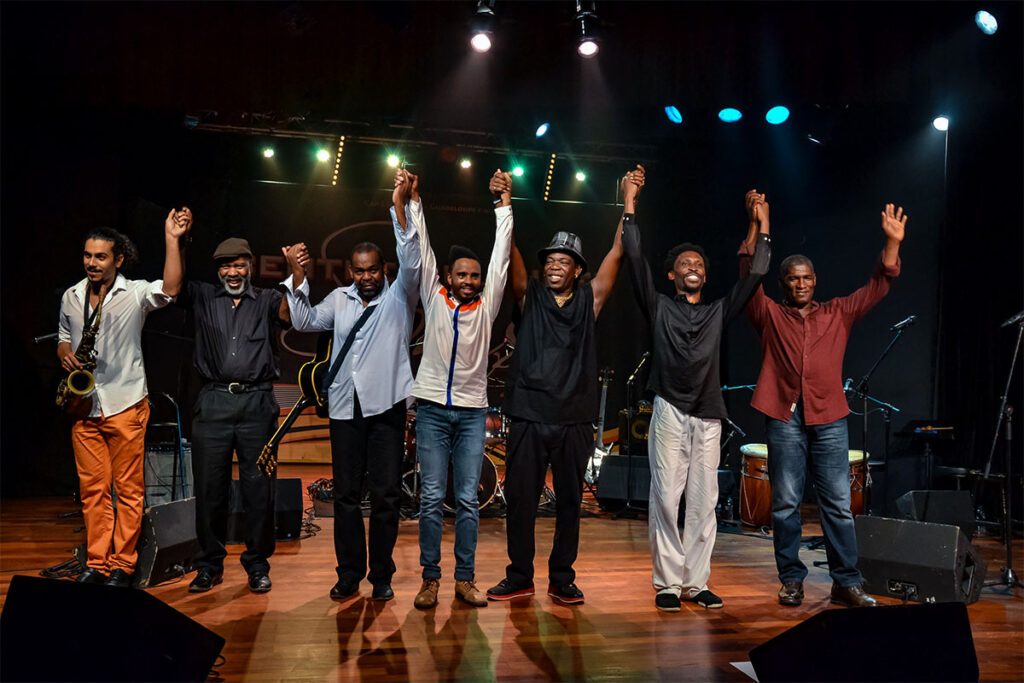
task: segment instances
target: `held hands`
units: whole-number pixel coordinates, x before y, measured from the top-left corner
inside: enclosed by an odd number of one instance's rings
[[[503,172],[499,167],[489,181],[489,189],[496,200],[500,200],[501,206],[508,206],[511,204],[512,182],[512,177],[510,173]]]
[[[193,221],[192,211],[187,206],[178,211],[172,208],[165,220],[165,234],[168,239],[179,240],[190,233]]]
[[[621,182],[621,189],[623,194],[626,213],[633,213],[635,209],[635,204],[641,189],[645,183],[645,170],[643,166],[638,164],[635,170],[630,171],[626,173]]]
[[[894,204],[888,202],[881,214],[881,223],[882,229],[888,240],[900,243],[903,241],[905,233],[905,226],[907,222],[908,216],[903,213],[903,207],[899,207],[894,210]]]
[[[745,201],[749,220],[751,224],[755,224],[761,227],[766,227],[769,221],[769,205],[766,199],[766,195],[762,193],[758,193],[756,189],[746,192]]]
[[[410,201],[419,201],[418,184],[418,177],[410,173],[404,169],[397,169],[394,181],[393,202],[396,207],[403,206]]]
[[[309,254],[307,246],[302,242],[280,248],[294,277],[304,273],[311,260]]]

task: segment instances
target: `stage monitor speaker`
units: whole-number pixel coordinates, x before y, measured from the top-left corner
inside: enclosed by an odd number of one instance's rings
[[[897,516],[906,519],[958,526],[968,539],[973,538],[976,526],[971,494],[969,491],[940,490],[912,490],[900,496],[896,501]]]
[[[855,521],[859,553],[858,565],[863,575],[865,591],[872,594],[903,598],[917,602],[959,602],[970,604],[978,600],[986,573],[986,565],[961,530],[957,526],[890,518],[859,516]]]
[[[630,456],[609,454],[603,458],[597,485],[597,499],[603,505],[612,502],[626,501],[627,482],[630,476],[628,468],[632,459],[631,501],[635,503],[646,503],[649,497],[650,481],[650,471],[648,458],[644,456]]]
[[[763,683],[778,681],[874,682],[879,681],[979,681],[979,668],[966,608],[961,602],[923,605],[902,605],[871,608],[836,609],[820,612],[752,650],[749,655],[758,679]]]
[[[302,482],[300,478],[276,479],[275,514],[276,540],[297,540],[301,534],[303,509]],[[244,518],[240,484],[239,480],[232,480],[229,499],[229,511],[227,535],[227,543],[239,544],[244,542]]]
[[[0,618],[0,640],[3,644],[3,655],[0,659],[0,679],[7,681],[205,681],[225,642],[223,638],[144,591],[17,575],[12,578]]]
[[[642,404],[638,410],[620,409],[618,419],[620,449],[624,447],[624,452],[636,456],[647,457],[648,436],[651,414],[651,409]]]
[[[185,441],[182,446],[182,452],[178,454],[178,444],[173,442],[147,444],[145,449],[144,464],[145,496],[145,506],[149,507],[176,500],[193,496],[193,476],[191,464],[191,446]]]
[[[138,548],[138,557],[135,575],[135,586],[143,588],[181,577],[192,570],[192,560],[201,550],[197,537],[195,502],[194,497],[146,508]]]

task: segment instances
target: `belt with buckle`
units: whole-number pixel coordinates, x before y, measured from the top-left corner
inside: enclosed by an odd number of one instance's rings
[[[252,384],[237,382],[224,383],[212,382],[207,385],[215,390],[227,392],[233,394],[239,394],[254,391],[260,391],[271,390],[274,385],[270,382],[263,382]]]

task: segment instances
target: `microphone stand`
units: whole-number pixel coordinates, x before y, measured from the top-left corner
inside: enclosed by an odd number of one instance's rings
[[[613,515],[613,519],[626,518],[635,519],[647,511],[633,505],[632,493],[633,471],[633,462],[634,456],[631,448],[627,450],[627,467],[626,500],[625,507]],[[646,352],[626,382],[627,420],[627,427],[630,437],[632,433],[631,419],[633,415],[633,388],[638,374],[650,355]],[[630,446],[633,439],[629,438]]]

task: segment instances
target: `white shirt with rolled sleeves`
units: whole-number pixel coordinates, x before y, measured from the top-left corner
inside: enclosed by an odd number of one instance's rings
[[[408,230],[402,231],[392,207],[391,214],[395,235],[399,269],[394,283],[390,285],[385,277],[382,291],[367,305],[379,307],[368,319],[358,332],[328,392],[330,419],[346,420],[354,418],[354,397],[358,396],[362,415],[367,417],[380,414],[410,396],[413,381],[409,357],[409,339],[416,306],[421,263],[419,241],[412,222],[407,220]],[[365,310],[355,284],[335,289],[316,306],[310,306],[308,279],[296,289],[290,276],[280,284],[286,287],[292,327],[300,331],[334,330],[331,365],[341,349],[352,327]],[[411,202],[407,207],[407,215],[418,202]]]
[[[483,289],[478,300],[462,305],[441,284],[437,275],[435,256],[431,248],[421,206],[417,205],[410,212],[410,223],[415,225],[419,237],[423,264],[420,293],[425,312],[425,330],[422,357],[412,392],[413,396],[445,406],[487,408],[487,367],[491,329],[499,311],[507,279],[513,223],[511,207],[497,207],[495,211],[496,227],[494,244]]]
[[[141,333],[147,314],[171,303],[175,298],[163,292],[163,281],[129,280],[119,273],[104,299],[96,341],[96,367],[93,371],[96,382],[96,391],[90,417],[110,417],[116,415],[137,403],[148,395],[141,343]],[[85,307],[88,282],[87,277],[65,291],[61,303],[58,332],[58,342],[68,342],[76,351],[81,341],[85,324]]]

